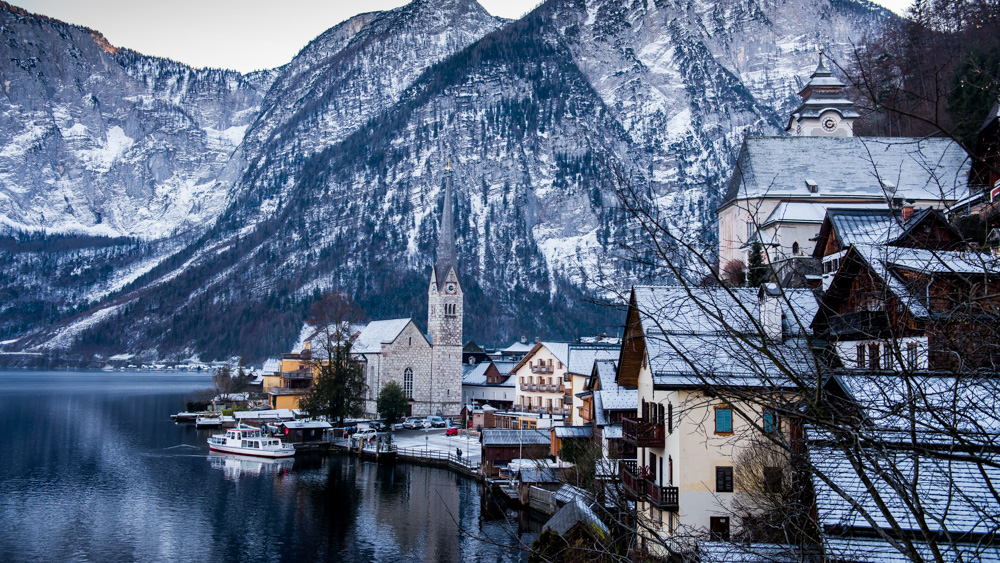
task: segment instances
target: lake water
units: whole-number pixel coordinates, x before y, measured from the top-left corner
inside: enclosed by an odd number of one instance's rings
[[[382,467],[347,456],[301,456],[279,463],[209,453],[205,440],[213,431],[196,431],[193,425],[175,425],[168,416],[183,409],[185,400],[211,383],[208,374],[194,374],[0,371],[0,423],[5,428],[0,485],[0,552],[5,561],[516,561],[525,559],[517,544],[531,541],[538,525],[481,497],[479,484],[448,471],[400,463],[393,467]]]

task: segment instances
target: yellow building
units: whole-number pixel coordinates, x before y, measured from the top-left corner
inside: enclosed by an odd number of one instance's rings
[[[302,351],[298,353],[283,354],[280,359],[279,373],[264,377],[263,390],[268,395],[270,407],[274,409],[298,409],[303,398],[310,393],[313,383],[316,369],[313,363],[310,343],[306,342]]]

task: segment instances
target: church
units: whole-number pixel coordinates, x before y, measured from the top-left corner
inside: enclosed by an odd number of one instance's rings
[[[431,271],[428,290],[428,334],[421,333],[411,318],[372,321],[362,330],[352,347],[352,351],[365,367],[368,390],[365,403],[365,416],[377,418],[377,396],[382,387],[392,381],[400,383],[409,400],[409,414],[415,416],[458,416],[461,410],[462,373],[463,291],[458,278],[453,219],[453,184],[450,166],[446,169],[444,204],[440,224],[437,257]]]

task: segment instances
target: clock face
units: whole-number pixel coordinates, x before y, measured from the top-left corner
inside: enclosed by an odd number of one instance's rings
[[[446,292],[450,294],[454,294],[456,291],[456,287],[454,283],[448,283],[446,286]]]
[[[822,125],[823,129],[829,132],[834,131],[837,127],[837,121],[832,117],[827,117],[822,121]]]

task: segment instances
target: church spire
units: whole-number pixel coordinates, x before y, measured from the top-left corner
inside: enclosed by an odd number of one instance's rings
[[[435,266],[436,279],[438,290],[442,289],[449,271],[452,267],[457,270],[456,250],[453,221],[453,199],[452,172],[449,158],[445,173],[445,190],[443,211],[440,223],[439,236],[439,241]]]

